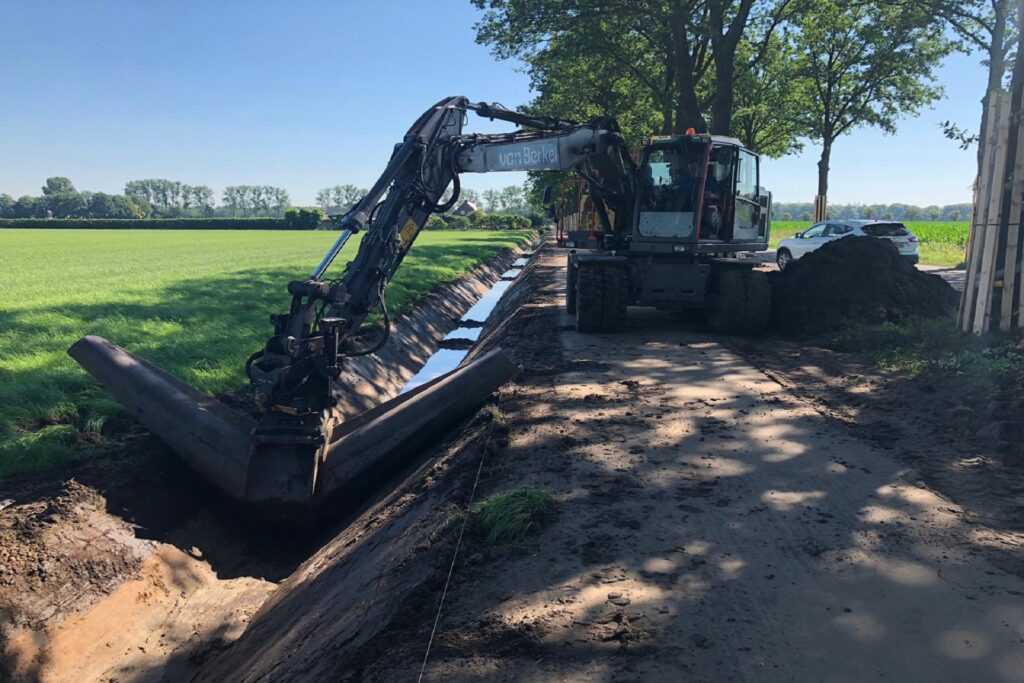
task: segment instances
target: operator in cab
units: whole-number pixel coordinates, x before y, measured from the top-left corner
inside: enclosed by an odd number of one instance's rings
[[[702,229],[707,229],[711,236],[717,232],[721,223],[721,186],[713,171],[713,166],[709,166],[709,171],[704,184],[704,198],[702,216]],[[677,191],[685,211],[695,211],[697,206],[697,195],[701,184],[699,159],[690,159],[687,164],[686,173],[678,180]]]
[[[679,179],[677,188],[679,195],[683,199],[684,210],[693,211],[696,206],[697,193],[700,187],[699,166],[699,159],[692,159],[687,162],[686,173]],[[721,196],[721,185],[713,173],[709,173],[704,185],[704,189],[706,204],[717,204]]]

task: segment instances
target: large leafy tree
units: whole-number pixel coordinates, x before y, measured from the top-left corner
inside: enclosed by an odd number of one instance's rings
[[[667,81],[661,63],[637,42],[620,45],[613,51],[599,51],[560,35],[548,43],[545,49],[532,56],[529,65],[532,88],[540,94],[526,109],[539,114],[585,121],[595,116],[608,115],[617,119],[627,140],[635,143],[654,132],[671,134],[674,113],[673,84]],[[610,59],[609,54],[618,55]]]
[[[892,134],[901,116],[915,113],[941,96],[942,89],[935,84],[934,71],[941,59],[951,51],[952,45],[942,37],[942,23],[935,15],[911,4],[889,4],[867,3],[856,0],[819,0],[806,8],[793,35],[796,41],[798,74],[807,87],[800,93],[805,122],[810,138],[821,144],[822,151],[818,166],[818,195],[827,196],[830,161],[834,143],[841,136],[860,126],[876,126]]]
[[[733,133],[748,147],[770,157],[780,157],[803,149],[801,139],[806,133],[802,104],[806,82],[802,80],[798,72],[796,58],[797,52],[793,42],[772,23],[766,23],[757,29],[759,34],[751,41],[744,41],[737,50],[736,59],[739,64],[736,74],[731,128]]]
[[[989,103],[992,93],[1002,91],[1012,66],[1011,53],[1019,43],[1018,20],[1018,3],[1014,0],[917,0],[928,10],[945,19],[962,40],[961,48],[968,52],[981,52],[987,71],[986,91],[982,101],[982,113],[980,126],[977,132],[972,133],[969,128],[963,128],[953,121],[944,121],[942,126],[947,136],[958,141],[965,150],[973,143],[978,142],[978,160],[980,165],[983,152],[983,137],[981,133],[987,126]]]
[[[51,177],[46,179],[46,183],[42,188],[43,195],[50,195],[62,193],[74,193],[76,190],[71,180],[66,177]]]
[[[747,136],[759,141],[770,128],[775,139],[794,131],[794,126],[784,119],[786,98],[768,103],[765,98],[783,91],[756,84],[754,79],[779,75],[779,62],[766,63],[778,55],[778,32],[802,7],[804,0],[472,0],[485,13],[476,26],[478,42],[488,45],[497,58],[518,58],[525,62],[538,98],[533,103],[533,111],[582,120],[601,113],[617,117],[627,138],[635,142],[652,133],[683,133],[687,128],[723,134],[740,133],[733,118],[741,106],[748,107],[741,125],[759,132]],[[793,135],[786,141],[769,140],[772,153],[793,147]],[[765,105],[754,112],[752,97]]]
[[[626,90],[644,91],[639,100],[645,108],[655,107],[663,117],[659,129],[680,132],[691,126],[703,131],[707,129],[703,108],[706,93],[699,93],[701,82],[711,64],[709,35],[706,30],[707,4],[704,0],[473,0],[474,5],[486,11],[476,26],[478,42],[489,45],[497,58],[519,58],[528,65],[536,87],[550,83],[565,96],[582,80],[584,89],[589,91],[596,85],[591,73],[574,68],[582,62],[598,66],[600,74],[621,92],[624,80],[632,81]],[[607,101],[613,93],[597,84],[599,92]],[[596,106],[607,102],[592,102]]]

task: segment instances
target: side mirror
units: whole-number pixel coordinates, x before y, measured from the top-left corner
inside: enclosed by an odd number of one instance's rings
[[[544,187],[542,197],[542,204],[545,206],[549,206],[552,204],[553,194],[553,186],[549,184]]]
[[[803,238],[803,232],[798,232],[793,236],[798,239]]]

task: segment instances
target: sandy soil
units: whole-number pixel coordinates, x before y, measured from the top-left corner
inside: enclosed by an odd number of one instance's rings
[[[503,551],[471,548],[456,568],[424,680],[672,680],[1024,680],[1024,580],[993,555],[993,545],[1004,560],[1022,555],[1017,533],[989,526],[969,509],[929,487],[911,458],[891,443],[888,450],[859,437],[858,430],[764,373],[720,341],[680,327],[664,316],[632,309],[629,332],[613,335],[577,335],[562,316],[560,371],[526,378],[499,406],[510,419],[509,446],[485,473],[483,494],[524,483],[554,491],[561,509],[557,521],[525,546]],[[363,680],[409,680],[418,674],[435,612],[421,608],[418,618],[393,628],[364,649]],[[542,303],[555,310],[565,254],[549,252],[542,255],[552,283]]]
[[[276,584],[294,568],[305,554],[300,544],[254,532],[228,506],[218,506],[212,492],[152,438],[144,437],[107,456],[78,464],[62,483],[51,474],[30,475],[7,481],[0,494],[16,502],[0,512],[0,646],[0,680],[31,681],[115,681],[185,680],[210,652],[235,639]]]

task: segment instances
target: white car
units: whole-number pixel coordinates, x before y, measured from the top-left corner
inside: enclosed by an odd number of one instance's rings
[[[919,262],[919,244],[918,237],[909,231],[903,223],[893,221],[836,219],[815,224],[806,230],[798,233],[794,237],[781,239],[776,252],[776,261],[780,270],[784,270],[790,263],[834,240],[850,236],[866,236],[889,240],[894,243],[901,256],[915,264]]]

